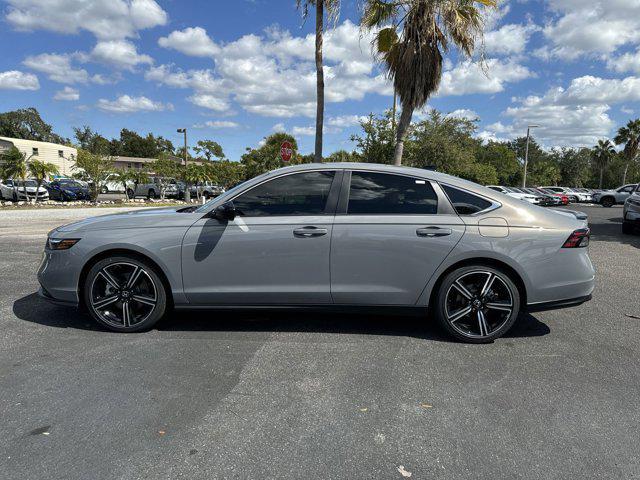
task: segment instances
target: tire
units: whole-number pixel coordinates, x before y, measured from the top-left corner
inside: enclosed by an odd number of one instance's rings
[[[156,195],[155,190],[151,189],[148,192],[147,198],[150,199],[155,199],[156,197]]]
[[[612,197],[608,196],[603,198],[602,198],[600,202],[602,206],[606,208],[611,208],[615,203],[615,199]]]
[[[101,194],[108,194],[109,192],[108,188],[105,186],[104,185],[101,189]]]
[[[134,190],[130,189],[128,189],[126,193],[127,193],[127,197],[130,199],[134,199],[135,198],[135,194]]]
[[[458,340],[473,344],[489,343],[505,334],[513,325],[518,316],[520,308],[520,295],[517,287],[509,275],[498,269],[482,265],[472,265],[459,268],[447,274],[441,283],[434,300],[435,317],[446,332]],[[485,295],[481,295],[484,287],[486,290]],[[459,315],[468,309],[468,314]]]
[[[634,233],[634,226],[632,223],[625,221],[623,221],[622,226],[622,233],[625,234],[630,234]]]
[[[138,332],[147,330],[165,315],[167,308],[167,293],[161,278],[154,267],[148,263],[132,256],[119,255],[100,260],[93,265],[87,275],[83,288],[83,296],[86,307],[92,318],[99,324],[112,331],[119,332]],[[126,284],[133,279],[132,286]]]

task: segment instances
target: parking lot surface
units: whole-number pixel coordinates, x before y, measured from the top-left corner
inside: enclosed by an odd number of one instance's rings
[[[265,478],[399,478],[426,479],[487,478],[640,478],[640,359],[640,236],[621,235],[621,208],[572,207],[588,213],[593,232],[590,254],[598,273],[594,300],[576,308],[522,316],[508,336],[488,345],[469,345],[452,342],[427,318],[337,314],[200,312],[174,314],[149,333],[124,335],[103,331],[74,309],[53,306],[38,298],[35,274],[48,230],[76,217],[110,212],[103,210],[0,211],[0,479]]]

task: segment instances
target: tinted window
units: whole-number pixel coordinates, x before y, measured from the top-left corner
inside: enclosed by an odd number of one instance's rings
[[[445,185],[441,186],[449,198],[457,213],[461,215],[468,215],[480,212],[490,207],[492,203],[471,193]]]
[[[262,184],[239,196],[233,200],[234,206],[240,215],[249,217],[253,216],[304,215],[315,215],[324,213],[331,185],[335,172],[307,172],[280,177]]]
[[[416,214],[420,215],[437,213],[437,197],[430,183],[423,179],[388,174],[361,172],[352,172],[347,213],[352,214]]]

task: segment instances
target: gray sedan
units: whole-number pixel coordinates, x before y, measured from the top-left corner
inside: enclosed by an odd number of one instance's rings
[[[150,328],[170,309],[284,307],[344,309],[348,307],[409,308],[424,315],[428,309],[446,331],[459,340],[476,343],[489,342],[507,332],[522,310],[533,311],[577,305],[590,299],[594,284],[594,270],[588,255],[589,230],[581,220],[514,199],[477,184],[428,170],[370,164],[327,163],[298,165],[273,171],[241,184],[199,207],[153,209],[95,217],[57,228],[50,233],[38,275],[42,296],[58,303],[82,306],[99,323],[114,331],[131,332]]]

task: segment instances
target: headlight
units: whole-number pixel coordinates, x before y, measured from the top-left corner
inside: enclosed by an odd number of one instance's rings
[[[81,239],[55,239],[49,237],[47,240],[46,248],[50,250],[65,250],[69,249],[75,245]]]

